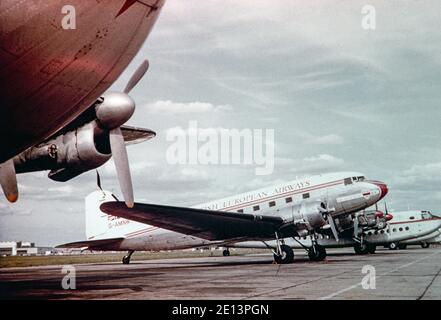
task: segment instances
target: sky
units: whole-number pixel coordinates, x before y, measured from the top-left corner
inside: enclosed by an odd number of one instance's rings
[[[146,58],[150,60],[150,68],[146,76],[131,93],[137,104],[136,112],[127,124],[153,129],[158,133],[155,139],[128,148],[136,201],[185,206],[205,202],[309,175],[337,171],[359,171],[374,179],[386,182],[391,190],[385,199],[392,210],[422,209],[441,213],[441,149],[439,143],[441,132],[441,20],[439,16],[440,4],[438,0],[412,1],[360,1],[314,0],[302,1],[280,0],[168,0],[152,33],[129,67],[112,86],[112,90],[121,90],[139,64]],[[94,170],[66,183],[55,183],[46,177],[47,172],[19,175],[20,201],[12,205],[0,198],[0,241],[15,240],[32,241],[40,245],[52,245],[85,239],[84,196],[97,189]],[[275,166],[271,175],[256,175],[254,165],[208,165],[168,164],[166,153],[171,144],[166,134],[177,127],[188,128],[190,121],[196,121],[200,128],[252,129],[274,129]],[[111,159],[100,171],[103,187],[120,196],[114,165]],[[376,9],[376,30],[362,29],[362,9],[367,3]]]

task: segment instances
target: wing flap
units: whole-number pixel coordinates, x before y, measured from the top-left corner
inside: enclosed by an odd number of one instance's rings
[[[283,223],[283,219],[279,217],[275,217],[249,214],[217,211],[182,207],[167,206],[161,205],[136,203],[134,207],[130,209],[122,202],[105,202],[100,207],[101,211],[110,215],[116,216],[185,234],[194,236],[211,241],[244,238],[266,239],[274,237],[274,232],[278,230]]]

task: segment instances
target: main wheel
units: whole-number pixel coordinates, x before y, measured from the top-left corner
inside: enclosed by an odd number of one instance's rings
[[[392,250],[397,250],[398,246],[397,243],[393,242],[389,244],[389,249]]]
[[[358,243],[354,245],[354,250],[357,255],[364,255],[369,253],[369,248],[368,244],[365,243],[361,244]]]
[[[422,248],[429,248],[430,244],[425,242],[422,242],[421,245]]]
[[[122,260],[122,263],[125,264],[129,264],[130,262],[130,256],[124,256]]]
[[[223,250],[223,256],[225,257],[230,256],[230,251],[228,249],[224,249],[226,250]]]
[[[308,250],[308,255],[311,261],[322,261],[326,258],[327,254],[326,252],[326,248],[320,245],[315,245]]]
[[[291,247],[290,247],[286,245],[281,245],[281,249],[282,253],[281,255],[274,254],[274,259],[277,264],[285,264],[292,263],[294,259],[294,253]]]

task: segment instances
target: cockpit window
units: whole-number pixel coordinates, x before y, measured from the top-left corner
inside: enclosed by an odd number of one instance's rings
[[[364,182],[365,178],[364,176],[360,176],[356,178],[358,178],[358,181],[362,182],[363,180]]]
[[[345,180],[344,178],[344,183],[345,185],[349,185],[352,184],[352,179],[350,178],[346,178]]]
[[[432,218],[432,214],[431,216],[430,212],[422,212],[422,218],[423,220],[427,220]]]

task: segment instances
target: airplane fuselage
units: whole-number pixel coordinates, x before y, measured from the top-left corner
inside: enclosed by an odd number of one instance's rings
[[[371,206],[383,198],[387,192],[386,185],[377,181],[372,182],[365,179],[363,174],[351,172],[320,175],[302,179],[229,197],[195,206],[197,208],[211,210],[252,214],[258,219],[259,215],[279,215],[287,222],[288,228],[294,224],[297,230],[293,235],[306,235],[313,231],[313,226],[326,224],[325,219],[321,224],[322,214],[314,211],[319,205],[332,209],[332,216],[347,215]],[[115,217],[101,213],[98,221],[93,216],[94,211],[98,210],[101,203],[114,200],[109,195],[98,192],[86,199],[86,228],[88,240],[94,240],[123,237],[122,241],[112,246],[112,250],[169,250],[216,245],[222,245],[231,242],[219,241],[210,241],[121,218]],[[88,229],[87,225],[96,225],[93,229]]]

